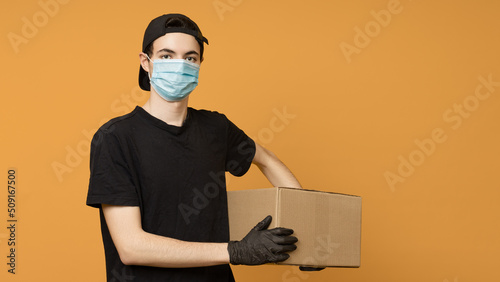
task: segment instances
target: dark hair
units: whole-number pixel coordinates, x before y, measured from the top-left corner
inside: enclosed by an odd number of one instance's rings
[[[196,31],[198,31],[197,27],[191,22],[185,19],[186,18],[176,17],[172,17],[166,21],[165,26],[168,30],[168,28],[180,27],[190,29]],[[146,47],[145,52],[148,56],[152,56],[153,49],[153,45],[154,41],[153,41]],[[204,47],[203,42],[201,42],[197,40],[200,46],[200,59],[204,58],[203,57]]]

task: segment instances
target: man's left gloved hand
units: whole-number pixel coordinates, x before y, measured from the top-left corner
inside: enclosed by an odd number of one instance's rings
[[[293,229],[281,228],[267,229],[271,222],[272,216],[268,216],[260,222],[240,241],[230,241],[228,244],[228,250],[230,258],[230,263],[236,265],[240,264],[247,265],[258,265],[273,262],[280,262],[290,258],[287,253],[296,249],[295,243],[297,242],[297,238],[289,235],[293,234]]]

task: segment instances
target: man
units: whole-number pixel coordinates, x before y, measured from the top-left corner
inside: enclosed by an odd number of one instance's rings
[[[244,175],[252,163],[258,166],[273,186],[300,187],[299,183],[287,167],[271,152],[257,144],[222,114],[188,107],[189,95],[197,85],[199,68],[203,60],[204,43],[209,44],[197,25],[189,18],[180,14],[167,14],[154,19],[146,29],[143,42],[143,51],[140,55],[139,83],[142,89],[150,92],[149,100],[141,107],[137,107],[129,114],[110,120],[97,131],[92,142],[90,165],[91,170],[87,205],[99,208],[106,263],[108,281],[235,281],[228,263],[254,265],[286,260],[289,256],[287,252],[294,250],[297,238],[290,236],[294,230],[284,228],[266,229],[272,220],[268,216],[253,229],[240,241],[229,241],[229,235],[225,171],[237,176]]]

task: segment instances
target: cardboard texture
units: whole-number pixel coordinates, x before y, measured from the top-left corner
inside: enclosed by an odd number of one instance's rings
[[[234,191],[228,191],[228,199],[230,234],[230,240],[241,240],[254,226],[268,215],[272,215],[273,219],[269,228],[280,227],[290,228],[294,230],[294,235],[299,239],[296,250],[290,253],[290,258],[278,264],[291,265],[333,267],[360,267],[361,226],[361,197],[349,195],[294,188],[275,187],[273,188]]]

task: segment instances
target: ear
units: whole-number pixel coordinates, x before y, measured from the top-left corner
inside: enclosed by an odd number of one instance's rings
[[[139,54],[140,62],[141,66],[145,71],[149,73],[150,62],[146,54],[142,52],[140,53]]]

